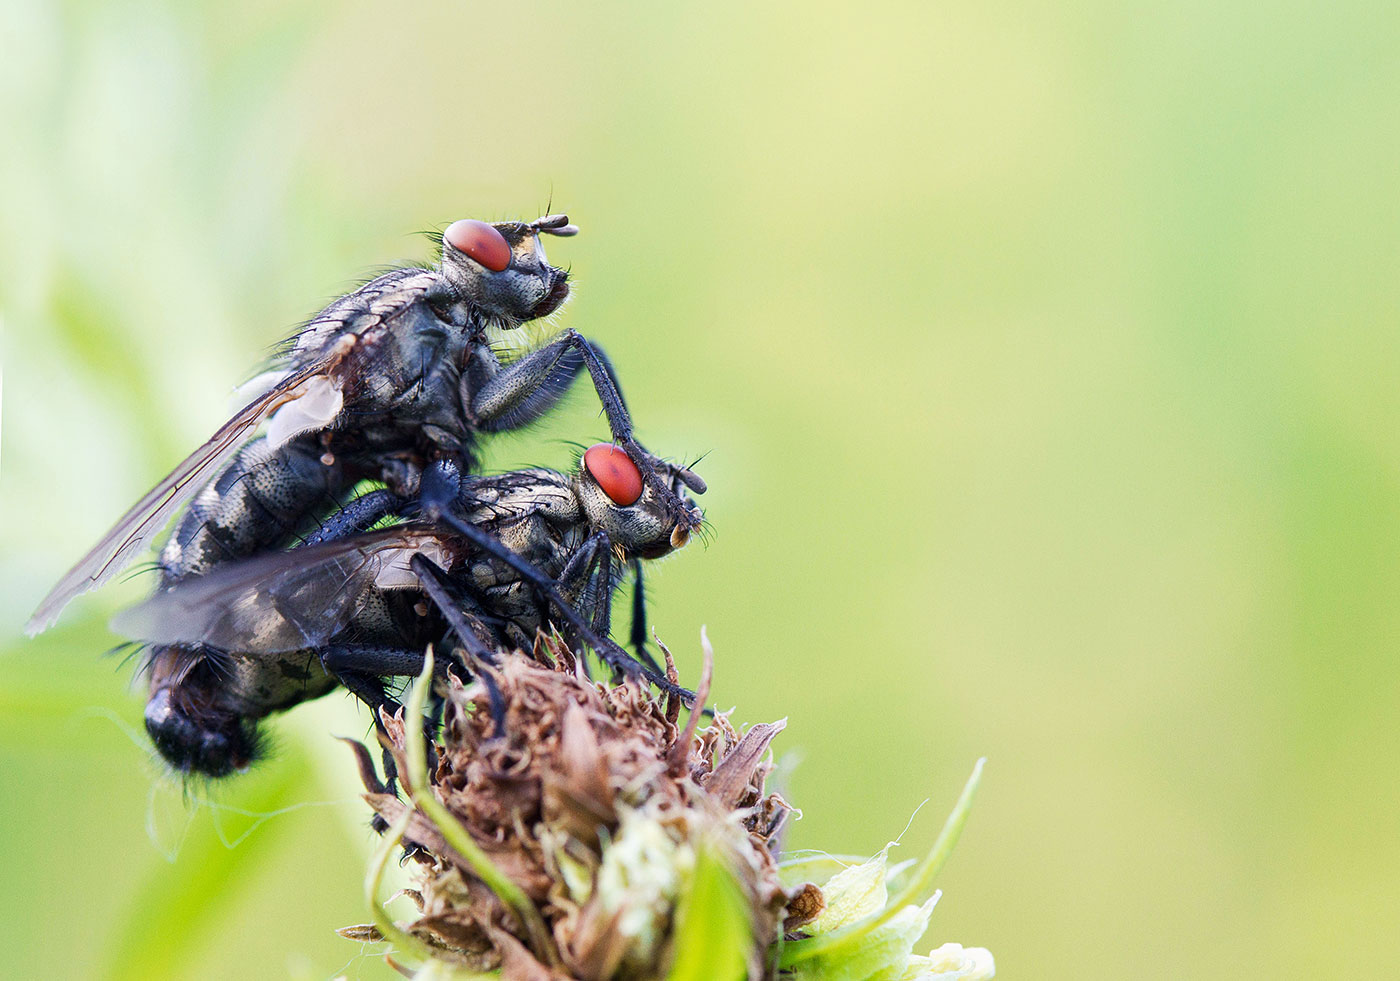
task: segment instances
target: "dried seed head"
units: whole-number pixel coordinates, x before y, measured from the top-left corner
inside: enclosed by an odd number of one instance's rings
[[[586,678],[573,656],[557,642],[549,642],[549,664],[520,654],[506,655],[486,679],[448,690],[443,737],[425,788],[415,788],[407,740],[417,733],[400,715],[384,719],[387,743],[408,790],[431,794],[457,827],[445,829],[417,807],[384,793],[369,780],[366,798],[386,823],[407,822],[403,837],[417,866],[419,917],[405,928],[442,959],[479,969],[501,968],[506,978],[637,978],[662,976],[674,954],[677,917],[702,852],[720,858],[748,904],[752,976],[764,973],[763,951],[780,936],[785,921],[808,922],[820,908],[820,892],[810,885],[788,892],[779,880],[774,854],[791,807],[764,787],[771,768],[769,745],[784,723],[754,726],[742,736],[722,713],[702,727],[679,727],[679,705],[630,683],[612,688]],[[485,884],[472,860],[449,842],[462,831],[535,910],[545,929],[532,934],[515,908]],[[492,707],[491,689],[500,693],[496,711]]]
[[[986,949],[946,944],[924,957],[913,953],[938,898],[930,887],[965,823],[983,766],[979,762],[927,858],[895,868],[893,889],[885,851],[855,866],[823,854],[784,862],[788,875],[825,866],[835,872],[820,887],[795,877],[787,889],[779,879],[778,840],[793,809],[764,786],[771,767],[769,746],[785,723],[757,724],[741,735],[722,713],[701,728],[699,711],[680,726],[680,704],[631,684],[612,687],[594,683],[558,638],[540,638],[532,655],[509,653],[470,686],[452,683],[446,694],[446,726],[434,753],[425,754],[417,726],[404,722],[423,713],[432,659],[410,694],[407,712],[382,717],[382,740],[393,756],[410,801],[385,793],[365,751],[357,755],[368,799],[390,830],[376,866],[381,871],[395,843],[404,842],[417,871],[417,889],[404,890],[420,912],[409,924],[394,924],[375,903],[375,923],[342,931],[353,940],[387,940],[425,964],[419,978],[453,976],[452,964],[474,971],[498,969],[507,981],[637,981],[665,976],[766,979],[887,978],[909,981],[983,981],[994,976],[995,964]],[[706,658],[698,702],[707,699],[713,659],[702,633]],[[671,655],[663,648],[669,678],[678,681]]]

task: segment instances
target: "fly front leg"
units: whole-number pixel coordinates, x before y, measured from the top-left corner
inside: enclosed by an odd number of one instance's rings
[[[573,330],[566,330],[557,343],[568,344],[578,351],[590,375],[608,420],[613,440],[628,453],[663,499],[673,495],[669,486],[661,480],[658,470],[671,473],[695,493],[702,494],[707,489],[704,481],[697,475],[685,468],[668,464],[653,455],[638,443],[634,436],[631,417],[621,393],[611,364],[602,350]]]
[[[554,405],[581,370],[586,367],[607,417],[613,441],[627,453],[663,501],[674,498],[674,493],[661,476],[662,471],[675,475],[694,493],[704,493],[705,482],[687,469],[665,464],[635,440],[632,420],[607,355],[573,329],[564,331],[557,339],[501,369],[473,393],[469,410],[481,428],[490,432],[517,427],[534,420]],[[678,500],[675,507],[679,514],[689,516]]]
[[[580,613],[587,615],[591,605],[592,611],[592,628],[599,636],[610,639],[612,600],[623,572],[614,572],[615,558],[610,540],[605,532],[599,530],[589,541],[599,540],[596,553],[583,570],[572,573],[579,582],[575,587],[570,581],[571,569],[567,566],[560,579],[560,586],[565,595],[583,596],[578,605]],[[631,639],[636,658],[658,676],[665,672],[638,638],[638,630],[645,631],[645,614],[640,612],[641,563],[634,560],[632,564],[637,573],[637,591],[634,595],[634,604]]]
[[[607,531],[597,531],[574,552],[559,578],[560,591],[566,596],[580,596],[575,608],[586,617],[592,608],[592,630],[602,637],[610,637],[613,596],[626,569],[613,570],[615,558]],[[630,639],[636,659],[660,675],[665,672],[647,649],[645,641],[647,622],[641,560],[633,558],[628,564],[634,572],[635,582]]]
[[[560,591],[565,597],[576,597],[574,605],[581,615],[588,616],[591,607],[591,628],[601,636],[608,637],[610,633],[610,589],[606,588],[611,572],[611,541],[606,531],[598,530],[573,552],[560,575],[557,584]],[[595,584],[600,578],[604,583],[604,592],[600,595]]]

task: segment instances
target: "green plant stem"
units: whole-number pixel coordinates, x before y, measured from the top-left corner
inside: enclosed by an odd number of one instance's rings
[[[535,952],[555,968],[563,965],[558,952],[539,912],[524,892],[497,867],[450,813],[437,799],[428,782],[424,741],[420,734],[410,728],[423,718],[433,671],[434,658],[431,646],[426,653],[424,670],[411,687],[407,704],[405,727],[407,762],[412,785],[412,801],[437,828],[449,846],[465,860],[475,874],[515,915],[530,938]]]
[[[946,821],[930,853],[913,875],[909,883],[879,911],[863,919],[829,933],[785,944],[780,957],[780,966],[786,968],[804,960],[833,952],[859,939],[888,921],[904,907],[917,902],[919,896],[926,892],[946,862],[965,825],[986,759],[978,760],[955,806]]]
[[[373,921],[380,934],[384,939],[393,943],[402,951],[424,959],[430,958],[430,952],[425,944],[400,929],[390,918],[377,899],[379,888],[391,854],[398,845],[412,818],[412,810],[406,810],[386,832],[382,844],[372,859],[366,879],[365,887]]]

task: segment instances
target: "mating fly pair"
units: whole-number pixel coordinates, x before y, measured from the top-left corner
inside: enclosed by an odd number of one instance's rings
[[[491,535],[442,502],[458,496],[448,476],[474,473],[478,436],[523,427],[549,411],[585,369],[602,403],[613,440],[656,508],[683,541],[702,521],[683,489],[704,492],[704,482],[687,470],[665,464],[639,445],[611,366],[600,350],[571,329],[510,362],[503,362],[492,345],[501,332],[554,312],[568,296],[567,272],[547,263],[540,236],[568,236],[578,231],[560,214],[527,223],[460,220],[446,229],[437,266],[394,269],[330,304],[288,341],[273,370],[259,377],[252,400],[132,508],[47,596],[29,623],[31,634],[48,627],[72,598],[107,581],[143,552],[175,513],[188,503],[159,557],[158,597],[183,593],[218,570],[316,538],[323,524],[358,532],[383,515],[427,509],[455,533]],[[145,723],[158,749],[175,768],[218,776],[247,765],[255,753],[256,720],[342,684],[373,701],[378,677],[399,673],[386,662],[323,660],[319,648],[333,637],[350,643],[375,620],[362,604],[341,628],[297,648],[318,653],[315,666],[261,649],[257,638],[239,637],[234,653],[177,624],[146,622],[150,691]],[[417,579],[365,595],[391,633],[411,636],[403,606],[415,613],[433,587]],[[637,675],[644,669],[602,635],[595,640],[581,633],[614,669]],[[479,589],[481,581],[436,563],[465,596]],[[508,636],[490,618],[510,623],[487,605],[479,622],[493,641]],[[609,591],[584,591],[576,599],[592,605],[595,621]],[[576,630],[583,617],[564,603],[555,611]],[[505,548],[518,573],[537,558]],[[362,480],[383,486],[353,502],[349,496]],[[553,570],[538,570],[529,588],[540,590]]]
[[[642,479],[636,464],[609,443],[588,448],[573,475],[536,468],[488,476],[461,475],[453,464],[439,461],[424,472],[419,496],[412,500],[364,499],[381,507],[349,507],[304,544],[217,567],[206,575],[185,580],[115,618],[114,627],[132,637],[220,652],[208,658],[223,675],[243,682],[201,689],[203,729],[251,752],[257,742],[257,721],[269,708],[314,697],[342,684],[368,705],[393,709],[383,678],[421,674],[426,646],[463,652],[462,665],[489,685],[499,649],[532,649],[536,632],[555,626],[570,644],[587,643],[615,671],[631,671],[635,664],[609,637],[611,599],[628,568],[683,546],[701,515],[673,471],[671,492],[684,501],[691,519],[683,523]],[[191,693],[154,681],[152,705]],[[366,532],[357,529],[393,513],[404,520]],[[662,687],[673,687],[653,665],[640,671]],[[222,758],[200,759],[196,768],[208,772]],[[152,733],[164,753],[170,738],[163,730]]]

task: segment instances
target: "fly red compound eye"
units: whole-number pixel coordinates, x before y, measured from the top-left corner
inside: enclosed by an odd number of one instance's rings
[[[643,485],[641,473],[633,461],[620,449],[612,444],[600,443],[591,447],[584,453],[583,462],[588,472],[613,502],[620,506],[625,507],[635,504],[642,494]]]
[[[510,264],[512,251],[503,234],[490,224],[479,220],[463,219],[451,224],[444,233],[444,240],[451,246],[467,255],[488,269],[497,272],[505,270]]]

